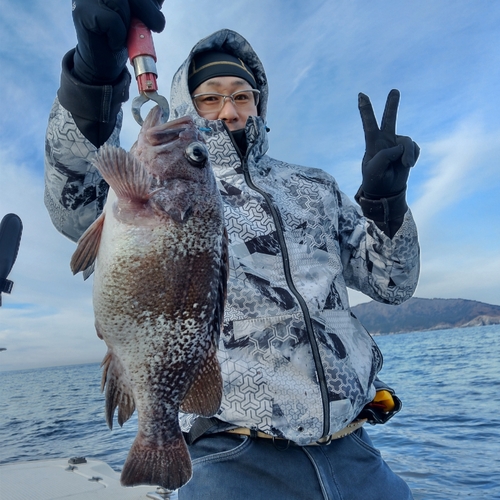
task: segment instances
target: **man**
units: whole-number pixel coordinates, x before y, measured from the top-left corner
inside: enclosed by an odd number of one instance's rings
[[[372,339],[350,311],[346,286],[350,286],[382,302],[397,304],[412,296],[419,274],[419,253],[416,228],[405,200],[407,174],[418,158],[418,146],[409,138],[394,134],[399,92],[391,91],[379,130],[368,98],[360,93],[359,104],[367,144],[362,164],[363,181],[356,197],[363,213],[338,188],[334,179],[323,171],[280,162],[267,156],[266,108],[268,91],[265,70],[247,40],[231,30],[222,30],[198,42],[174,77],[171,95],[172,119],[191,114],[205,139],[224,204],[224,213],[230,241],[230,275],[224,325],[218,353],[224,380],[223,403],[215,419],[202,419],[189,414],[180,417],[193,460],[194,479],[179,490],[179,499],[312,499],[319,498],[368,499],[412,499],[408,486],[390,470],[373,447],[362,425],[366,416],[380,421],[391,415],[390,411],[378,415],[367,405],[374,399],[383,357]],[[128,98],[129,75],[126,66],[125,39],[131,14],[156,31],[163,29],[163,18],[156,0],[75,0],[73,13],[78,39],[77,49],[65,55],[60,89],[49,119],[46,148],[46,204],[56,228],[75,241],[102,210],[108,188],[90,161],[102,143],[117,144],[121,121],[120,105]]]

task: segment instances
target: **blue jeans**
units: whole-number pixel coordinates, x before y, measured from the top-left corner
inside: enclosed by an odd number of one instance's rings
[[[361,428],[347,437],[333,441],[329,445],[301,447],[292,444],[286,448],[286,441],[257,438],[222,433],[203,436],[189,447],[193,463],[193,479],[178,491],[178,500],[371,500],[412,500],[412,495],[406,483],[393,472],[382,459],[379,451],[374,448],[365,430]]]

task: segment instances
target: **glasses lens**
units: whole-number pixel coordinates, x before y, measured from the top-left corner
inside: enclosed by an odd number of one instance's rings
[[[259,91],[255,90],[242,90],[244,91],[239,91],[232,94],[233,102],[238,106],[253,106],[253,105],[257,106],[259,101]]]
[[[199,111],[204,112],[218,111],[223,107],[224,96],[219,94],[210,94],[201,94],[194,97],[194,101],[195,105]]]
[[[257,106],[259,102],[259,90],[241,90],[243,91],[238,91],[230,95],[225,95],[214,93],[206,93],[193,96],[194,103],[198,111],[207,113],[210,112],[219,112],[224,105],[225,99],[230,98],[233,104],[239,108],[243,108],[251,106]]]

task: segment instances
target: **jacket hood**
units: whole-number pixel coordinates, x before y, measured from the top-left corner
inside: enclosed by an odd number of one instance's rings
[[[191,61],[195,54],[209,50],[217,50],[227,52],[241,59],[252,71],[256,80],[257,88],[260,92],[259,115],[265,123],[266,119],[268,92],[267,78],[262,64],[259,58],[251,46],[246,39],[236,32],[228,29],[222,29],[208,36],[197,43],[193,48],[187,58],[177,71],[173,78],[171,90],[171,119],[175,119],[188,114],[196,116],[197,112],[192,101],[188,87],[188,72]]]

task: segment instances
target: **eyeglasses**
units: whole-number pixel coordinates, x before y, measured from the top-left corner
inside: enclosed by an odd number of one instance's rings
[[[243,90],[237,91],[229,95],[225,95],[217,93],[205,93],[193,95],[192,98],[197,110],[203,113],[214,112],[220,112],[224,106],[227,98],[238,108],[244,109],[253,106],[257,106],[259,102],[259,97],[260,91],[255,89]]]

